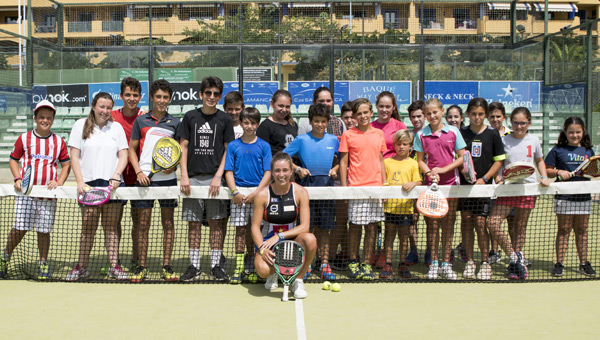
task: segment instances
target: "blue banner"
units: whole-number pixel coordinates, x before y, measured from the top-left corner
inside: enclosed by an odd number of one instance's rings
[[[273,95],[279,88],[279,83],[275,81],[264,81],[260,82],[256,81],[248,81],[244,83],[244,89],[243,93],[244,99],[244,104],[248,106],[263,105],[269,105]],[[224,98],[226,94],[232,91],[239,91],[239,82],[224,82],[223,96],[219,104],[224,105]]]
[[[329,81],[288,81],[288,90],[292,96],[292,104],[297,106],[305,104],[310,105],[313,101],[313,94],[316,89],[320,87],[329,87]],[[349,82],[345,81],[336,81],[334,85],[335,86],[334,93],[334,104],[340,105],[349,100]]]
[[[444,106],[455,105],[466,105],[471,99],[478,97],[479,89],[479,82],[475,81],[425,81],[425,92],[424,99],[427,100],[432,98],[436,98],[440,100]]]
[[[89,96],[89,103],[86,105],[90,105],[95,95],[100,92],[106,92],[110,94],[114,101],[114,106],[124,106],[123,102],[120,98],[120,83],[91,83],[88,88]],[[142,98],[139,104],[141,106],[145,106],[149,105],[149,89],[147,81],[140,81],[142,88]]]
[[[500,102],[505,106],[507,113],[518,107],[525,107],[534,112],[538,112],[540,109],[540,81],[481,81],[479,95],[489,102]]]
[[[412,86],[412,81],[349,81],[349,99],[352,100],[359,98],[367,98],[374,104],[376,100],[376,96],[383,91],[388,91],[394,94],[396,98],[398,106],[405,104],[410,104],[412,100],[411,92]]]

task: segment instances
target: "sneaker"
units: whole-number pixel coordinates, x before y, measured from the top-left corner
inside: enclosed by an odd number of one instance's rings
[[[242,282],[243,277],[244,273],[244,269],[241,267],[239,267],[235,269],[233,274],[230,278],[229,280],[231,284],[241,284]]]
[[[311,277],[312,271],[312,265],[309,265],[308,269],[303,278],[305,280],[306,280]]]
[[[187,282],[195,281],[200,280],[201,276],[202,273],[200,269],[198,269],[192,265],[191,264],[180,278],[180,281]]]
[[[501,252],[500,251],[494,252],[492,249],[489,253],[489,259],[488,257],[489,263],[490,265],[499,262],[503,261],[502,260]]]
[[[431,253],[428,249],[425,254],[425,265],[429,267],[431,264]]]
[[[325,280],[336,280],[336,276],[332,271],[330,264],[326,263],[328,264],[322,264],[321,267],[321,278]]]
[[[146,279],[148,275],[148,269],[140,265],[138,265],[133,275],[130,279],[131,282],[134,283],[139,283]]]
[[[384,250],[380,251],[375,264],[375,268],[378,269],[382,269],[386,264],[386,256]]]
[[[358,262],[352,262],[348,264],[348,270],[350,273],[350,278],[355,279],[357,280],[362,279],[363,273],[362,268]]]
[[[333,270],[346,270],[349,263],[349,260],[347,256],[342,252],[340,252],[330,261],[329,262]]]
[[[532,264],[528,259],[524,258],[523,259],[523,265],[527,267],[531,267],[532,265]]]
[[[268,277],[266,282],[264,285],[265,289],[270,291],[274,290],[278,288],[278,277],[276,273],[274,273]]]
[[[450,280],[457,280],[457,275],[452,269],[453,264],[448,264],[448,265],[441,267],[440,273],[441,277]]]
[[[476,271],[476,266],[474,262],[475,261],[468,261],[465,266],[465,269],[463,273],[463,278],[468,279],[475,279],[476,275],[475,273]]]
[[[211,279],[219,281],[229,280],[225,272],[220,266],[221,265],[217,265],[211,269],[211,276],[210,274]]]
[[[460,259],[463,262],[468,262],[468,260],[465,249],[463,247],[462,243],[458,243],[460,244],[456,247],[456,251],[459,253]]]
[[[9,261],[4,259],[1,254],[0,256],[0,278],[5,278],[7,275],[8,271],[8,267]]]
[[[51,274],[49,268],[49,267],[46,261],[41,261],[39,264],[39,269],[38,280],[45,280],[49,278],[50,278]]]
[[[115,266],[110,268],[108,274],[108,278],[113,278],[117,280],[126,280],[130,277],[124,272],[119,264]],[[137,268],[139,269],[141,266]]]
[[[386,264],[383,268],[379,275],[379,278],[382,279],[388,279],[392,277],[393,275],[393,269],[391,265],[392,264]]]
[[[477,275],[477,279],[482,280],[490,280],[492,275],[492,269],[490,264],[486,262],[483,262],[480,267],[480,269]]]
[[[368,281],[372,281],[374,278],[373,272],[372,270],[372,266],[368,264],[364,263],[361,264],[362,276],[362,280]]]
[[[434,280],[438,278],[439,266],[438,264],[430,264],[429,266],[429,270],[427,274],[427,279],[429,279]]]
[[[179,278],[175,275],[173,270],[171,266],[170,265],[166,265],[162,267],[161,277],[162,279],[168,282],[175,282],[179,281]]]
[[[254,257],[249,255],[250,254],[246,254],[244,258],[244,273],[247,275],[249,275],[254,272]]]
[[[398,273],[399,277],[408,279],[411,278],[412,278],[412,274],[411,274],[407,265],[408,264],[403,264],[401,263],[398,268]]]
[[[517,260],[509,264],[508,270],[509,274],[508,275],[508,279],[515,280],[517,279],[522,280],[526,279],[528,275],[528,271],[527,267],[523,264],[523,256],[521,252],[517,252],[519,253],[515,253]]]
[[[82,268],[78,265],[76,265],[70,273],[66,276],[65,280],[73,282],[74,281],[78,281],[78,280],[89,276],[89,272],[84,268]]]
[[[410,251],[405,260],[407,266],[411,266],[419,263],[419,257],[417,252],[415,251]]]
[[[554,265],[552,272],[552,275],[556,277],[560,277],[563,276],[564,269],[564,265],[562,263],[558,262]]]
[[[295,279],[293,283],[292,284],[291,289],[296,299],[303,299],[307,297],[307,293],[305,289],[304,283],[303,281],[299,279]]]
[[[579,272],[582,274],[590,276],[595,276],[596,274],[595,270],[592,267],[589,261],[584,262],[586,263],[580,264],[579,268]]]

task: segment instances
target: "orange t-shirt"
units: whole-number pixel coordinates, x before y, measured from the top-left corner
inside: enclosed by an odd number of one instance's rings
[[[382,186],[382,178],[380,156],[383,152],[387,151],[387,147],[383,131],[375,128],[371,127],[365,132],[364,132],[355,127],[346,131],[342,134],[339,152],[348,152],[348,186]]]

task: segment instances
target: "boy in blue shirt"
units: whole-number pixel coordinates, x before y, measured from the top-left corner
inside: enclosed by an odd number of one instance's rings
[[[339,139],[334,135],[326,133],[330,117],[329,108],[323,104],[314,104],[309,107],[309,121],[313,131],[298,136],[292,143],[283,150],[291,156],[298,155],[303,167],[295,167],[295,172],[302,180],[302,186],[334,186],[334,180],[337,176],[338,165],[332,166],[337,160],[336,156],[339,148]],[[317,239],[318,247],[318,254],[321,264],[317,266],[321,272],[321,278],[328,280],[335,280],[335,275],[332,271],[329,263],[330,231],[336,228],[335,217],[335,204],[331,201],[311,201],[310,205],[312,228]]]
[[[235,284],[241,283],[244,270],[244,249],[249,238],[251,247],[248,247],[249,257],[254,255],[250,254],[254,249],[250,231],[248,232],[253,213],[253,201],[257,193],[268,185],[271,178],[270,164],[272,159],[271,148],[267,142],[257,137],[255,133],[261,119],[260,113],[256,108],[248,107],[241,111],[240,120],[243,131],[243,136],[229,143],[226,153],[225,166],[225,179],[232,195],[230,224],[236,227],[235,243],[236,259],[236,265],[234,273],[229,282]],[[253,188],[257,188],[247,195],[241,193],[237,188]]]

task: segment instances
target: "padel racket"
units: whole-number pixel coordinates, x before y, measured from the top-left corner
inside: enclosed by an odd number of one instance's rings
[[[464,176],[467,182],[471,184],[475,183],[477,181],[476,174],[477,174],[474,168],[473,160],[470,152],[468,151],[464,151],[463,156],[463,162]]]
[[[575,170],[571,172],[571,176],[587,177],[588,178],[600,177],[600,155],[596,155],[589,158],[580,164]]]
[[[297,242],[289,240],[285,240],[276,244],[273,249],[274,253],[275,253],[274,266],[276,272],[281,279],[284,285],[284,290],[282,298],[282,301],[288,301],[289,284],[296,278],[304,263],[305,259],[305,249]]]
[[[101,205],[109,201],[111,193],[110,187],[101,187],[99,188],[92,188],[89,190],[84,192],[77,197],[78,202],[84,205],[92,206],[96,206]]]
[[[535,169],[532,163],[526,162],[513,162],[506,167],[502,172],[502,176],[505,183],[507,182],[514,183],[529,177],[535,173]]]
[[[423,215],[427,217],[434,218],[443,218],[448,213],[449,209],[448,201],[438,188],[436,180],[433,182],[426,191],[422,192],[419,196],[417,200],[417,210]]]
[[[172,138],[168,137],[162,137],[156,144],[153,150],[153,154],[152,171],[148,177],[152,178],[154,174],[159,172],[173,167],[179,164],[181,158],[182,152],[181,148],[179,143]]]
[[[25,170],[21,184],[21,190],[22,194],[26,195],[30,195],[33,186],[32,175],[33,170],[31,165],[29,165]]]

